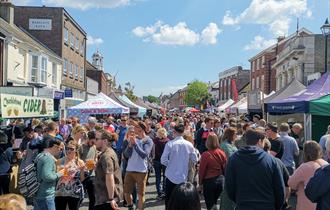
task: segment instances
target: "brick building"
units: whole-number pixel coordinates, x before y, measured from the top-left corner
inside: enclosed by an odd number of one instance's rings
[[[86,99],[86,75],[85,68],[86,46],[86,33],[64,8],[58,7],[47,7],[15,6],[15,24],[22,27],[56,53],[63,59],[62,80],[61,89],[71,89],[73,97],[69,100],[75,99],[84,100]],[[65,104],[64,107],[68,107]]]
[[[245,70],[240,66],[235,66],[235,67],[225,70],[219,73],[219,102],[222,103],[226,102],[227,100],[232,99],[233,95],[231,84],[231,81],[234,79],[236,82],[237,90],[239,91],[240,90],[248,84],[250,80],[250,70]]]
[[[97,69],[94,65],[87,61],[86,62],[86,76],[89,77],[98,82],[98,92],[101,92],[107,95],[110,93],[108,88],[108,84],[107,80],[106,75],[103,71]]]

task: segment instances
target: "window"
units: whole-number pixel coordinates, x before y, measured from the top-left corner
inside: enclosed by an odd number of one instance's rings
[[[85,54],[84,53],[84,41],[82,41],[80,51],[81,55]]]
[[[73,71],[74,65],[71,61],[70,63],[69,68],[69,74],[72,79],[73,77]]]
[[[39,60],[38,56],[32,55],[32,59],[31,74],[31,82],[37,82],[38,78],[38,70],[39,62],[38,58]]]
[[[84,68],[81,68],[80,73],[80,81],[83,81],[84,79]]]
[[[69,38],[69,34],[68,29],[64,27],[64,43],[68,44]]]
[[[63,75],[67,75],[68,67],[68,60],[66,59],[64,59],[63,70]]]
[[[78,65],[75,65],[75,79],[78,80],[78,75],[79,77],[78,70],[79,70]]]
[[[264,79],[264,75],[262,75],[261,77],[260,86],[262,87],[260,87],[263,92],[265,91],[265,86]]]
[[[71,33],[70,42],[71,49],[72,48],[74,48],[75,44],[75,37],[73,33]]]
[[[80,48],[79,44],[80,45],[79,39],[80,38],[76,37],[76,41],[75,46],[77,52],[79,52],[79,46]]]
[[[52,83],[55,85],[57,85],[57,67],[56,63],[53,63],[52,66]]]
[[[42,83],[46,83],[47,81],[47,58],[43,57],[42,56],[41,63],[41,81]]]
[[[256,88],[259,89],[260,88],[259,83],[260,85],[260,77],[257,77],[256,80]]]
[[[254,72],[254,61],[252,61],[251,64],[251,71]]]

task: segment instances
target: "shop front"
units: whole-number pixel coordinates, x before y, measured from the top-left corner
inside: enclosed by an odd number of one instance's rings
[[[39,88],[37,94],[38,97],[42,97],[52,99],[54,100],[54,108],[53,106],[54,113],[53,118],[59,119],[61,117],[60,113],[61,107],[60,103],[63,98],[64,100],[64,93],[65,92],[50,88]]]

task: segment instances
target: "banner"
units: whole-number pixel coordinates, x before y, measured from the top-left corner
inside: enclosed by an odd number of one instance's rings
[[[22,96],[16,95],[0,94],[1,108],[2,114],[2,118],[19,118],[42,117],[52,117],[53,115],[54,106],[53,99],[34,97]]]

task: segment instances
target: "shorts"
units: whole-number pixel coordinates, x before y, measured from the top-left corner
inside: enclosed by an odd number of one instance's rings
[[[133,192],[133,188],[136,183],[137,187],[137,192],[139,196],[143,196],[138,198],[144,202],[145,201],[144,197],[145,193],[147,177],[147,173],[135,172],[129,172],[127,171],[125,175],[124,184],[124,193],[127,194],[132,194]]]

